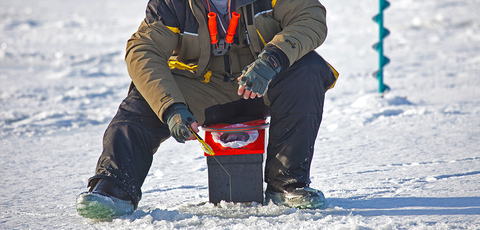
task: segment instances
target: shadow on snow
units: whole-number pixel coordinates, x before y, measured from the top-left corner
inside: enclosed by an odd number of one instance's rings
[[[400,215],[404,216],[413,215],[480,215],[480,197],[403,197],[381,198],[376,198],[366,199],[365,198],[353,198],[331,198],[326,200],[331,206],[343,208],[345,210],[333,210],[331,214],[338,214],[343,215],[348,214],[366,216],[380,216],[385,215],[396,216]]]

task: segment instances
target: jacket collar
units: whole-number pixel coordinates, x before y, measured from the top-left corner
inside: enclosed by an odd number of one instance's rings
[[[236,7],[237,9],[248,4],[255,2],[257,0],[236,0]]]

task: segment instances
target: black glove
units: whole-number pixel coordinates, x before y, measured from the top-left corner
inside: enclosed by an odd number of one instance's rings
[[[195,122],[197,120],[193,116],[191,112],[187,109],[186,105],[182,103],[175,103],[167,108],[164,117],[167,124],[169,128],[171,135],[175,138],[177,142],[184,143],[188,139],[191,134],[189,130],[189,125]]]
[[[279,73],[282,68],[280,63],[278,59],[274,55],[269,52],[264,50],[263,52],[259,54],[257,59],[252,63],[246,67],[246,69],[242,71],[243,76],[238,83],[241,86],[245,85],[245,89],[257,94],[265,95],[268,86],[271,81],[277,73]]]

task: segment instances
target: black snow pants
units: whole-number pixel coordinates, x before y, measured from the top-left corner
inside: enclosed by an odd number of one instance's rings
[[[265,105],[264,100],[260,98],[246,100],[242,98],[227,104],[216,105],[205,109],[205,124],[210,124],[230,121],[238,117],[248,117],[261,118],[271,116],[265,170],[265,180],[271,188],[280,190],[284,187],[293,184],[302,184],[306,185],[310,184],[309,176],[315,141],[322,118],[325,91],[334,83],[335,78],[330,68],[321,56],[313,51],[296,62],[291,67],[277,75],[270,84],[267,93],[269,105]],[[163,141],[170,137],[168,126],[160,121],[136,88],[133,88],[121,104],[116,115],[109,125],[104,135],[103,144],[103,151],[98,161],[95,175],[89,179],[88,186],[93,188],[100,179],[110,180],[129,193],[136,208],[141,197],[141,187],[152,164],[153,156]]]

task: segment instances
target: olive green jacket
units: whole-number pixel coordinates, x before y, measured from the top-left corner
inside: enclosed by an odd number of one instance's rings
[[[207,84],[215,67],[211,66],[213,57],[206,17],[208,12],[200,0],[150,0],[147,9],[147,16],[138,29],[127,42],[126,59],[128,71],[133,83],[137,88],[153,110],[162,121],[163,112],[173,103],[186,103],[174,78],[173,74],[180,74],[193,78],[198,78]],[[316,0],[238,0],[236,12],[242,14],[237,29],[240,42],[246,41],[249,51],[247,56],[236,59],[232,59],[233,66],[246,64],[238,59],[253,61],[267,44],[274,45],[284,52],[291,64],[322,44],[327,37],[326,12],[324,6]],[[238,70],[234,70],[234,75],[238,74]]]

